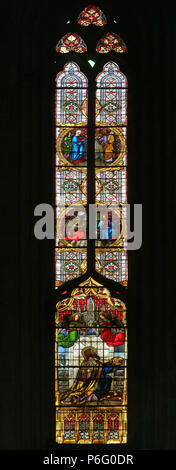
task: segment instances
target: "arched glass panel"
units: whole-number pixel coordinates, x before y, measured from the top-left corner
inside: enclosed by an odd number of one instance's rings
[[[87,78],[80,70],[77,64],[70,62],[65,65],[64,70],[57,75],[56,80],[56,287],[67,281],[78,277],[86,272],[87,264],[87,255],[86,226],[85,221],[87,198]],[[80,218],[84,219],[84,227],[80,229],[79,222]]]
[[[127,158],[126,133],[127,129],[127,79],[120,71],[119,66],[113,62],[109,62],[105,64],[102,72],[97,76],[96,83],[96,127],[95,138],[96,194],[96,203],[106,205],[107,209],[107,215],[100,220],[98,224],[98,239],[96,242],[96,258],[95,262],[96,270],[104,276],[122,284],[127,286],[127,255],[125,247],[126,245],[126,210],[125,206],[127,202],[127,170],[126,172]],[[120,227],[118,234],[116,227]]]

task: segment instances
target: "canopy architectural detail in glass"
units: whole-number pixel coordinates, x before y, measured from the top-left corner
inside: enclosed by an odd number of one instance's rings
[[[85,43],[81,37],[74,33],[68,33],[59,40],[56,47],[56,51],[60,53],[67,53],[71,51],[73,51],[79,53],[83,53],[87,51],[87,47]]]
[[[97,7],[93,5],[90,5],[84,9],[81,13],[78,18],[78,24],[80,24],[82,26],[88,26],[91,24],[93,24],[97,26],[104,26],[106,23],[106,18],[103,12]]]

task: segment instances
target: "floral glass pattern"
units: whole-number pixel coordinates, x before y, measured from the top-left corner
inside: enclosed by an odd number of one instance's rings
[[[79,53],[83,53],[87,51],[87,47],[85,43],[81,37],[74,33],[68,33],[59,40],[56,47],[56,51],[60,53],[67,53],[71,51],[73,51]]]
[[[81,13],[78,18],[78,24],[80,24],[82,26],[88,26],[91,24],[93,24],[97,26],[104,26],[106,23],[106,18],[103,12],[97,7],[93,5],[89,5],[91,6],[86,7]]]
[[[108,33],[102,38],[101,38],[97,45],[96,50],[99,53],[107,53],[111,51],[111,50],[120,53],[122,53],[127,51],[127,48],[124,42],[117,34],[113,33]]]

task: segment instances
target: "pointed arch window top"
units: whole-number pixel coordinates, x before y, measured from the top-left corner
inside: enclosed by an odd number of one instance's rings
[[[63,71],[57,74],[56,79],[56,85],[57,87],[76,88],[87,88],[87,79],[85,75],[81,72],[79,67],[76,63],[72,62],[68,62],[64,67]]]
[[[99,43],[97,44],[96,51],[99,53],[107,53],[111,51],[111,50],[117,52],[122,53],[127,51],[127,48],[125,44],[121,38],[117,35],[114,33],[108,32],[104,37],[100,39]]]
[[[106,18],[104,14],[99,8],[94,5],[90,5],[84,9],[81,13],[78,18],[78,24],[80,24],[82,26],[88,26],[91,24],[93,24],[97,26],[103,26],[107,23]]]
[[[87,51],[87,47],[85,43],[81,37],[74,33],[71,32],[67,34],[60,39],[56,46],[56,51],[60,53],[67,53],[71,51],[73,51],[79,53],[83,53]]]
[[[106,63],[103,68],[103,71],[97,76],[96,81],[97,88],[119,88],[117,87],[123,88],[127,88],[127,80],[123,73],[121,72],[117,63],[111,61]]]

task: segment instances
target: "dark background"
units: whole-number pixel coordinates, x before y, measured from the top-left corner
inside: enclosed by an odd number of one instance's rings
[[[6,1],[1,12],[1,39],[0,44],[1,86],[0,90],[1,198],[1,274],[0,371],[0,449],[50,449],[54,444],[54,373],[53,360],[54,322],[53,291],[54,269],[54,246],[52,241],[38,241],[33,237],[34,207],[40,203],[54,203],[54,79],[56,72],[62,68],[62,60],[54,51],[56,43],[67,30],[66,19],[74,19],[88,3],[50,0],[29,0],[28,2]],[[113,57],[127,75],[129,84],[128,107],[128,199],[130,203],[143,203],[143,245],[139,251],[129,253],[129,291],[128,326],[129,330],[128,405],[129,435],[127,449],[176,449],[176,413],[175,400],[176,390],[175,349],[175,239],[174,229],[175,211],[175,91],[176,76],[175,57],[175,18],[172,3],[164,2],[157,5],[150,2],[143,3],[103,1],[97,3],[110,21],[115,18],[119,23],[112,28],[127,42],[128,52],[122,59],[118,54]],[[90,45],[90,58],[97,57],[94,51],[97,40],[103,33],[103,28],[94,28],[90,39],[88,28],[80,28],[80,34]],[[76,31],[74,24],[70,29]]]

